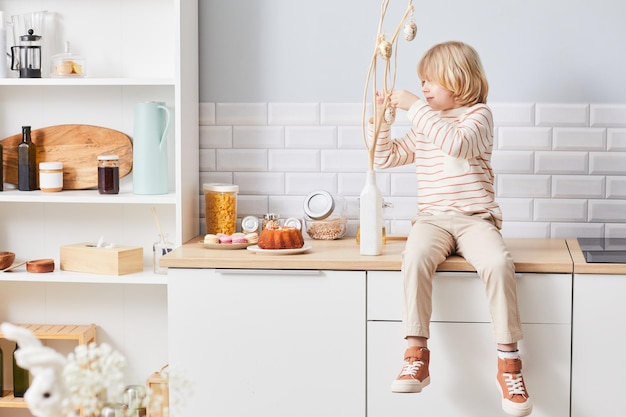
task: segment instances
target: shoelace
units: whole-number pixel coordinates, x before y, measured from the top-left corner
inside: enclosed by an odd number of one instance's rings
[[[526,396],[524,387],[523,380],[521,373],[513,374],[508,373],[504,373],[505,380],[508,390],[510,396],[519,395]]]
[[[420,368],[424,363],[423,361],[419,360],[412,362],[405,361],[405,363],[401,373],[401,376],[408,375],[413,377],[418,372]]]

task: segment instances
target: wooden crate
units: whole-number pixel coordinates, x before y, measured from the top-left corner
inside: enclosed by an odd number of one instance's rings
[[[79,344],[86,344],[96,342],[96,324],[85,325],[63,324],[15,324],[18,326],[24,327],[30,330],[38,338],[42,340],[75,340]],[[12,390],[5,390],[0,398],[0,408],[29,408],[22,397],[15,398]],[[0,331],[0,338],[4,338],[4,334]]]

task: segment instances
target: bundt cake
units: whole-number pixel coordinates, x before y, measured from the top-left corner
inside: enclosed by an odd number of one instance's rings
[[[301,232],[298,228],[294,227],[283,226],[283,227],[266,228],[261,231],[258,241],[258,247],[262,249],[297,249],[304,246],[304,240]]]

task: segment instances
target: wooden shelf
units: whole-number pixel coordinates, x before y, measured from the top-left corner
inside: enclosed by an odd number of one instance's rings
[[[42,340],[75,340],[79,344],[85,344],[97,341],[96,340],[96,324],[82,325],[60,324],[15,324],[28,329],[38,338]],[[4,335],[0,331],[0,338],[4,338]]]
[[[0,408],[28,408],[26,403],[22,397],[17,398],[13,396],[13,391],[9,390],[5,390],[0,398]]]

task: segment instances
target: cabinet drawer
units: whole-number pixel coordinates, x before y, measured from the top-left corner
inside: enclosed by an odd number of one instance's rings
[[[437,272],[434,278],[433,289],[433,310],[432,321],[473,322],[492,322],[484,289],[484,284],[476,273],[468,272]],[[523,323],[571,323],[572,276],[568,274],[517,274],[518,292],[518,301]],[[402,319],[402,276],[400,271],[368,271],[367,284],[367,320],[382,320],[393,321]]]

